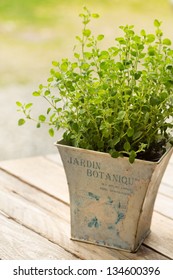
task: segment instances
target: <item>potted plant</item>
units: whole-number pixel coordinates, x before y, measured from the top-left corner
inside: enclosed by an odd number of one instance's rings
[[[53,61],[53,67],[50,72],[47,85],[40,85],[38,90],[32,95],[40,97],[47,101],[47,112],[40,115],[35,119],[31,115],[32,103],[24,104],[17,102],[18,110],[24,114],[25,118],[19,119],[18,124],[23,125],[27,119],[36,121],[37,128],[46,123],[49,127],[49,133],[52,137],[56,130],[64,129],[63,139],[55,144],[60,152],[66,173],[69,188],[71,211],[71,235],[73,239],[134,252],[149,233],[154,203],[160,182],[172,152],[173,104],[173,50],[171,46],[171,40],[163,37],[160,21],[154,20],[155,31],[152,35],[143,29],[138,35],[132,25],[120,26],[123,36],[115,38],[115,43],[106,49],[99,47],[100,42],[105,38],[103,34],[94,36],[88,26],[92,18],[98,18],[99,14],[91,14],[88,9],[84,7],[84,12],[80,14],[83,24],[82,35],[76,37],[78,44],[74,49],[74,59],[63,58],[61,62]]]

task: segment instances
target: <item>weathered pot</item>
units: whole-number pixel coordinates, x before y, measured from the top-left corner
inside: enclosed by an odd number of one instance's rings
[[[171,155],[173,149],[169,149],[159,162],[153,162],[137,160],[132,164],[129,163],[128,158],[113,158],[108,154],[64,145],[62,142],[56,144],[60,153],[66,174],[69,189],[71,216],[71,239],[92,243],[99,245],[135,252],[149,233],[155,199],[163,175]]]

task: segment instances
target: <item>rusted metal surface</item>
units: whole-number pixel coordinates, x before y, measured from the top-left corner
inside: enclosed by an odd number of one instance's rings
[[[69,188],[71,216],[71,238],[73,239],[119,249],[135,252],[149,233],[154,203],[160,183],[170,157],[172,153],[172,149],[168,151],[166,155],[157,163],[145,161],[137,160],[132,164],[129,163],[128,158],[120,158],[114,159],[108,154],[71,147],[58,143],[57,146],[61,156],[66,174]]]

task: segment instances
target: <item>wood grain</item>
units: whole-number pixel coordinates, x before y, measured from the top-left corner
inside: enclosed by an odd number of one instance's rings
[[[21,180],[41,189],[48,194],[53,196],[61,200],[65,200],[66,203],[69,203],[69,199],[68,190],[65,174],[64,170],[62,165],[58,165],[43,157],[35,157],[31,158],[27,158],[23,159],[12,160],[0,162],[0,168],[16,176]],[[58,187],[59,184],[62,187]],[[43,182],[43,177],[44,179],[44,185]],[[54,187],[56,183],[56,188]]]
[[[151,233],[140,248],[137,253],[133,254],[126,252],[70,240],[70,215],[68,189],[65,174],[59,154],[43,156],[39,157],[20,159],[0,162],[0,222],[2,230],[0,232],[0,259],[45,259],[47,254],[48,258],[65,259],[125,259],[137,260],[144,259],[173,259],[173,182],[172,178],[173,164],[173,156],[171,159],[162,181],[156,201],[152,222]]]
[[[164,256],[142,245],[140,249],[136,254],[131,254],[126,252],[114,250],[80,242],[72,241],[70,239],[69,212],[69,207],[65,204],[57,200],[56,203],[52,197],[45,198],[46,194],[39,191],[36,188],[32,194],[33,188],[31,188],[28,192],[29,186],[21,182],[21,185],[15,188],[15,182],[16,178],[13,178],[10,184],[5,184],[1,180],[0,189],[0,203],[1,211],[5,212],[10,217],[19,223],[42,236],[64,248],[65,250],[82,259],[166,259]],[[62,213],[66,214],[68,218],[63,217]],[[59,211],[61,208],[61,214]],[[2,173],[0,177],[2,178]]]
[[[29,259],[40,260],[46,259],[49,260],[53,259],[68,260],[74,260],[78,259],[70,253],[66,252],[63,248],[51,242],[23,226],[8,218],[0,214],[0,223],[1,227],[0,236],[0,258],[6,260],[13,260],[24,259],[31,260]]]

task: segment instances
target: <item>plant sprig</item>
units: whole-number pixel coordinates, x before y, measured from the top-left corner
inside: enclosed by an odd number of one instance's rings
[[[161,29],[161,22],[157,20],[154,21],[155,33],[148,33],[143,29],[138,35],[134,30],[134,26],[130,25],[119,26],[124,35],[115,38],[115,44],[106,49],[99,48],[99,45],[104,38],[103,34],[94,36],[90,28],[88,27],[92,18],[98,18],[99,14],[91,14],[87,8],[84,8],[84,12],[80,16],[82,19],[83,27],[81,36],[76,37],[78,43],[74,49],[74,58],[71,62],[68,58],[63,58],[60,62],[56,61],[52,62],[53,67],[50,72],[47,85],[40,85],[38,90],[33,93],[34,96],[44,98],[48,104],[47,112],[38,116],[38,120],[31,117],[31,103],[25,104],[17,102],[20,111],[24,114],[25,118],[19,119],[18,125],[23,125],[26,119],[35,120],[39,128],[43,123],[50,126],[49,133],[52,137],[55,131],[61,128],[64,129],[63,139],[67,144],[78,147],[88,149],[109,153],[114,157],[124,156],[128,156],[131,163],[134,162],[135,158],[157,148],[163,153],[167,142],[172,142],[173,116],[173,50],[171,47],[171,40],[163,37],[163,33]]]

